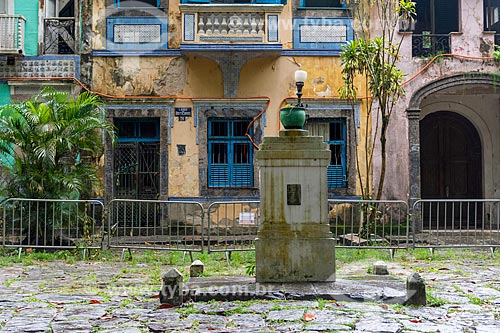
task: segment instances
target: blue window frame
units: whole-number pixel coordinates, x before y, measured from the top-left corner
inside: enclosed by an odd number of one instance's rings
[[[210,4],[222,4],[220,3],[227,4],[286,4],[288,0],[182,0],[181,3],[189,3]]]
[[[297,50],[301,49],[306,50],[318,50],[323,49],[341,52],[342,46],[354,39],[353,20],[352,18],[325,18],[293,18],[293,47]]]
[[[311,135],[322,136],[324,140],[329,146],[331,153],[330,163],[328,167],[328,188],[346,188],[347,186],[346,144],[346,118],[309,118],[307,124],[307,129],[310,131]]]
[[[167,33],[168,27],[168,17],[111,17],[106,19],[107,25],[106,33],[107,41],[107,49],[115,51],[134,51],[157,50],[163,50],[168,48],[168,37]]]
[[[250,123],[250,119],[217,119],[213,118],[208,120],[208,187],[253,187],[253,148],[249,140],[245,135],[248,127]],[[253,135],[253,127],[249,127],[248,134]]]
[[[134,118],[118,118],[114,120],[117,130],[118,142],[159,142],[160,138],[160,130],[159,119],[157,118],[140,119]]]
[[[146,7],[150,6],[159,7],[160,5],[160,0],[114,0],[114,6],[115,8],[119,8],[136,7],[134,8],[141,7]]]
[[[324,8],[328,7],[329,8],[345,8],[346,6],[346,1],[344,0],[301,0],[300,3],[300,7]]]

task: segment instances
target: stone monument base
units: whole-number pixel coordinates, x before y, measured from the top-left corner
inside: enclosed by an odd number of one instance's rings
[[[301,225],[302,230],[298,231],[284,230],[283,225],[280,226],[276,225],[272,228],[266,226],[260,231],[255,243],[256,249],[256,281],[260,283],[269,282],[331,282],[335,281],[335,239],[331,237],[331,233],[320,230],[328,226],[314,225]],[[276,228],[281,230],[268,230]]]

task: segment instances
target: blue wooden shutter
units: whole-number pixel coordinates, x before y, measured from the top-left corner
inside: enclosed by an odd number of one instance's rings
[[[214,141],[209,143],[209,149],[208,182],[209,186],[218,187],[224,187],[229,186],[230,182],[230,166],[228,161],[230,161],[229,156],[229,151],[228,142]]]
[[[327,171],[328,184],[328,188],[342,188],[346,187],[346,182],[345,165],[329,165]],[[342,164],[345,164],[344,160]]]
[[[232,144],[232,159],[233,163],[232,168],[232,185],[239,187],[247,187],[253,185],[253,176],[252,153],[252,147],[247,139],[240,139]]]

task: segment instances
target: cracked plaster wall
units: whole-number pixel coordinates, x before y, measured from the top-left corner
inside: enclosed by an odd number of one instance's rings
[[[186,59],[181,57],[173,58],[143,57],[94,57],[94,69],[93,86],[94,90],[111,95],[156,95],[168,96],[180,94],[187,80],[187,64]]]

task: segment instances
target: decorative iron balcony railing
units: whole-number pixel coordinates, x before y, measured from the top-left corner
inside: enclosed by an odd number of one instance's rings
[[[183,43],[200,43],[205,44],[226,42],[248,44],[280,43],[278,30],[279,24],[279,19],[283,5],[265,5],[251,4],[249,5],[181,5],[181,10],[183,14]]]
[[[59,18],[46,18],[44,26],[45,27],[44,34],[44,54],[75,54],[75,18],[61,17]]]
[[[24,55],[24,44],[25,18],[19,15],[0,15],[0,54],[5,55]]]
[[[434,34],[425,33],[421,34],[412,34],[412,57],[427,57],[434,56],[438,54],[450,53],[450,47],[451,43],[449,34]]]

